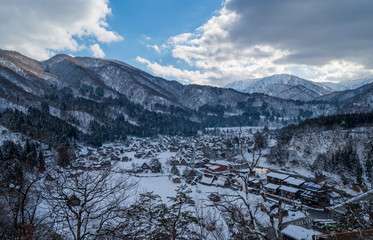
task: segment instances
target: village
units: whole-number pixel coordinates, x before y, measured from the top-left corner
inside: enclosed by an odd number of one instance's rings
[[[261,210],[272,212],[277,216],[276,210],[277,204],[280,200],[286,206],[281,211],[282,216],[286,217],[284,235],[292,229],[309,235],[326,233],[335,230],[329,226],[334,226],[339,215],[332,211],[332,206],[341,203],[343,199],[343,193],[324,183],[317,183],[315,179],[303,177],[296,173],[267,167],[261,167],[260,162],[251,172],[242,156],[247,157],[253,156],[255,135],[260,129],[245,129],[237,140],[237,130],[228,130],[208,132],[195,137],[167,136],[159,136],[155,138],[129,138],[125,141],[120,141],[110,144],[106,144],[97,149],[81,145],[76,152],[77,158],[71,167],[83,170],[104,169],[112,166],[118,173],[130,175],[142,179],[152,177],[166,180],[169,186],[183,183],[195,186],[197,193],[202,187],[208,194],[207,199],[214,202],[220,201],[220,195],[216,189],[222,189],[237,192],[241,192],[245,186],[252,196],[264,196],[270,200],[268,205]],[[266,142],[262,147],[260,158],[265,161],[268,146]],[[287,239],[298,239],[289,233]],[[244,156],[241,151],[245,151]],[[246,183],[241,182],[246,179]]]

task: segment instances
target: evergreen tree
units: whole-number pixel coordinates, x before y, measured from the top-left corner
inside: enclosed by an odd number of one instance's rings
[[[39,170],[40,172],[44,172],[46,170],[45,165],[45,161],[42,150],[40,149],[38,157]]]
[[[171,174],[178,176],[180,175],[180,173],[178,169],[174,164],[171,169]]]
[[[64,167],[68,167],[66,166],[70,165],[72,158],[70,146],[66,145],[61,147],[58,150],[58,157],[57,162],[59,166]]]

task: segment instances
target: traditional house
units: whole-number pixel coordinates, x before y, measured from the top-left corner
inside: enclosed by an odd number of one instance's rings
[[[314,235],[318,235],[323,234],[317,231],[304,228],[299,226],[293,225],[289,225],[281,231],[282,236],[284,240],[312,240]]]
[[[227,165],[223,165],[218,163],[211,163],[211,162],[205,165],[206,166],[206,170],[214,173],[220,172],[227,171],[228,168]]]
[[[147,163],[143,163],[141,166],[141,169],[144,170],[151,170],[151,168]]]
[[[172,178],[172,182],[175,183],[180,183],[181,182],[180,178],[175,176],[175,177]]]
[[[230,181],[228,177],[222,176],[220,176],[216,179],[218,180],[215,180],[213,184],[218,187],[224,187],[222,188],[229,187],[230,183]]]
[[[297,199],[301,198],[300,197],[301,190],[300,189],[287,186],[282,185],[279,189],[279,194],[283,197],[294,200]]]
[[[80,206],[81,202],[81,201],[74,193],[67,201],[67,206],[71,207],[74,206]]]
[[[208,177],[204,175],[200,181],[200,183],[204,185],[211,186],[214,180],[214,178],[212,177]]]
[[[284,184],[284,180],[288,178],[290,176],[286,174],[284,174],[273,172],[269,172],[271,173],[267,174],[267,182],[270,183],[276,184],[278,185],[282,185]]]
[[[270,183],[268,183],[268,184],[264,186],[264,187],[268,193],[276,195],[278,194],[278,190],[280,187],[281,186],[276,184]]]
[[[143,157],[146,158],[151,158],[156,156],[155,151],[153,148],[152,150],[148,150]]]
[[[192,180],[197,176],[196,172],[192,169],[188,169],[184,176],[187,180],[188,179]]]
[[[301,199],[303,203],[312,206],[319,206],[323,207],[331,205],[330,204],[330,199],[329,201],[328,191],[329,191],[325,186],[311,182],[304,182],[300,187],[302,190]]]
[[[171,146],[170,148],[169,146],[169,151],[172,152],[176,152],[180,149],[177,147]]]
[[[250,177],[248,181],[248,185],[252,188],[258,190],[260,190],[262,185],[262,183],[259,179],[251,177]]]
[[[188,161],[184,158],[182,158],[180,162],[181,165],[185,166],[189,165]]]
[[[299,188],[304,182],[305,184],[305,180],[297,178],[291,177],[289,177],[284,180],[284,184],[290,187]]]

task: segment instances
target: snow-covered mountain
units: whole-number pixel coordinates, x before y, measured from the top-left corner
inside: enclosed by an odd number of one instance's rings
[[[363,79],[360,79],[336,82],[320,82],[320,84],[331,88],[337,91],[349,90],[356,89],[362,86],[373,82],[373,78],[367,78]]]
[[[244,80],[233,82],[226,85],[224,87],[247,93],[254,93],[254,92],[267,94],[268,95],[285,99],[309,101],[326,94],[330,93],[334,91],[332,88],[291,75],[285,74],[279,74],[268,77],[258,79]]]
[[[257,89],[268,89],[278,94],[274,96],[257,93],[245,93],[230,89],[197,85],[187,85],[157,77],[119,61],[84,57],[73,57],[66,55],[57,55],[43,62],[39,62],[16,52],[0,50],[0,113],[13,109],[0,116],[0,124],[12,131],[33,134],[46,122],[55,121],[58,134],[52,137],[65,136],[79,136],[75,131],[85,134],[91,134],[95,136],[84,136],[79,139],[96,139],[113,140],[129,134],[144,136],[159,134],[193,134],[204,127],[248,125],[274,126],[278,127],[297,122],[306,118],[333,114],[344,111],[344,104],[330,97],[318,102],[295,101],[289,99],[308,100],[328,92],[328,88],[316,86],[296,77],[287,75],[278,75],[257,84]],[[26,121],[36,124],[30,128],[23,124],[25,118],[30,118]],[[48,128],[42,134],[47,135],[56,129]],[[371,111],[372,105],[358,111]],[[348,100],[348,111],[355,111]],[[356,97],[353,103],[358,104],[359,98]],[[362,97],[366,93],[361,91]]]
[[[330,94],[325,95],[317,99],[323,101],[334,102],[335,104],[342,105],[345,112],[350,112],[353,108],[356,112],[356,110],[361,109],[365,111],[373,106],[373,82],[362,86],[356,89],[342,91],[334,92]]]

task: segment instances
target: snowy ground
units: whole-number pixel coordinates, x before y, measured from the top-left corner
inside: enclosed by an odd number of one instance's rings
[[[161,197],[166,204],[169,203],[167,197],[174,196],[177,187],[186,183],[182,178],[180,183],[173,183],[170,172],[170,167],[166,162],[171,158],[177,154],[167,151],[158,155],[157,157],[161,163],[163,168],[163,173],[146,173],[132,174],[129,179],[138,183],[137,194],[148,192],[153,192]],[[194,198],[195,202],[205,207],[212,204],[208,198],[209,194],[213,193],[224,194],[238,194],[237,192],[227,188],[223,188],[212,186],[208,186],[198,183],[195,185],[187,185],[192,191],[191,196]],[[145,162],[149,163],[150,159],[135,159],[129,162],[118,162],[116,167],[120,170],[128,169],[132,169],[133,164],[140,165]],[[283,206],[289,211],[289,215],[282,220],[285,222],[292,221],[297,219],[304,218],[305,214],[302,212],[291,210],[291,206]],[[249,194],[249,200],[252,204],[254,206],[263,201],[262,197],[254,194]],[[269,219],[267,215],[262,212],[259,217],[264,225],[269,225]],[[130,157],[134,156],[135,152],[127,152],[126,155]],[[180,172],[181,174],[185,166],[178,166]],[[212,207],[208,207],[212,211],[217,211]],[[133,200],[137,197],[133,196]],[[239,193],[243,195],[243,192]]]

